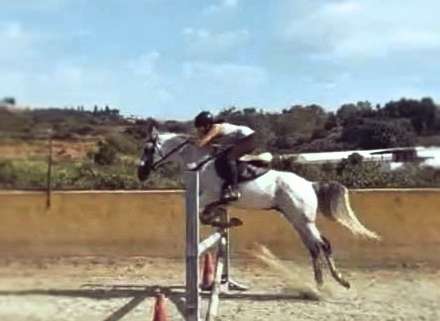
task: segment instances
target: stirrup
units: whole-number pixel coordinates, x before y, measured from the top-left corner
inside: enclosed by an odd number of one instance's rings
[[[229,202],[233,201],[237,201],[241,196],[240,192],[231,188],[232,187],[228,187],[223,193],[222,198],[223,201]]]

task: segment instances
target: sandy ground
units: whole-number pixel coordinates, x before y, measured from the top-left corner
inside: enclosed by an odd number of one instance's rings
[[[91,321],[142,320],[152,320],[155,291],[160,290],[167,295],[167,311],[169,320],[183,320],[177,307],[182,307],[184,271],[184,266],[181,260],[138,257],[132,258],[106,258],[82,257],[32,260],[16,259],[0,259],[0,321],[52,321],[87,320]],[[440,270],[423,266],[407,267],[356,269],[343,268],[344,275],[353,283],[349,291],[338,285],[326,274],[326,285],[319,293],[318,299],[303,294],[313,288],[312,272],[310,266],[283,260],[282,265],[293,273],[287,277],[282,275],[282,269],[274,269],[257,261],[243,261],[233,260],[233,278],[251,286],[251,290],[244,294],[222,299],[219,312],[219,320],[336,320],[384,321],[399,320],[440,320]]]

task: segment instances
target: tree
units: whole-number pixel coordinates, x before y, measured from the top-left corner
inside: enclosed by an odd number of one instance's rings
[[[11,105],[15,105],[16,103],[16,101],[14,97],[6,97],[2,99],[2,103],[3,102],[6,104]]]
[[[370,118],[374,116],[375,112],[372,107],[370,102],[366,101],[364,102],[358,102],[355,104],[351,103],[342,105],[336,112],[337,118],[341,120],[345,124],[350,123],[357,120],[365,118]]]
[[[424,98],[420,101],[411,99],[404,99],[404,98],[396,102],[391,102],[387,103],[381,112],[385,117],[394,118],[406,118],[410,120],[417,134],[429,134],[435,130],[437,116],[439,111],[433,100],[430,98]]]
[[[335,114],[336,113],[330,112],[328,115],[327,119],[325,123],[324,128],[326,130],[330,130],[338,126],[338,119]]]
[[[414,146],[416,139],[416,135],[410,123],[406,120],[396,121],[392,123],[374,120],[367,121],[364,121],[344,128],[341,139],[346,142],[357,148],[371,149],[380,148],[386,148],[402,146]]]

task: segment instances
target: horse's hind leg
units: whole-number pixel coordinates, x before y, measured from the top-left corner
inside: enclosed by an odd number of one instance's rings
[[[288,181],[283,183],[280,187],[276,194],[277,207],[291,225],[295,228],[303,242],[309,251],[312,259],[315,280],[319,287],[323,284],[323,279],[322,266],[320,258],[320,254],[323,243],[319,232],[314,222],[316,215],[318,205],[315,192],[311,187],[311,184],[307,190],[307,185],[301,190],[302,194],[298,194]]]
[[[319,232],[316,227],[314,223],[308,223],[302,228],[298,229],[300,235],[303,241],[307,247],[311,255],[314,272],[315,280],[318,286],[322,286],[323,282],[323,278],[321,256],[321,241]]]
[[[331,245],[328,239],[323,236],[321,236],[323,243],[321,247],[322,248],[328,265],[331,273],[335,280],[343,286],[347,288],[350,288],[350,283],[343,278],[341,274],[337,269],[332,256],[332,250]]]
[[[315,280],[319,287],[323,285],[323,279],[322,266],[320,256],[320,250],[318,245],[313,245],[315,246],[308,247],[310,254],[312,258],[313,270],[314,268],[314,274]]]
[[[315,280],[318,286],[322,286],[323,282],[323,277],[321,257],[321,247],[322,245],[319,232],[316,227],[313,223],[300,224],[292,222],[294,226],[301,238],[303,242],[309,251],[312,261],[314,273]]]

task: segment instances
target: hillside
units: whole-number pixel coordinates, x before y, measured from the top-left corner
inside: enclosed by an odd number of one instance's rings
[[[0,106],[0,188],[45,188],[49,145],[49,136],[52,140],[53,175],[52,183],[55,188],[124,188],[175,187],[181,184],[174,167],[155,173],[145,186],[136,180],[135,171],[140,149],[148,127],[153,123],[163,131],[192,132],[192,121],[158,121],[151,118],[131,119],[123,117],[117,109],[95,107],[92,111],[80,107],[67,109],[54,108],[44,109],[26,109],[10,106]],[[245,124],[256,129],[260,152],[268,150],[276,154],[306,152],[371,149],[420,145],[440,145],[440,107],[429,98],[418,100],[403,99],[380,106],[372,106],[367,101],[344,105],[334,112],[329,112],[316,105],[291,107],[278,112],[268,112],[254,108],[238,109],[233,107],[223,110],[217,117],[239,124]],[[426,174],[421,182],[414,178],[401,180],[382,176],[375,168],[365,169],[376,178],[355,181],[342,176],[340,168],[318,168],[283,162],[274,165],[279,168],[296,171],[310,179],[336,179],[345,181],[349,185],[361,187],[406,185],[404,186],[437,186],[435,181],[425,180],[433,174]],[[421,176],[413,170],[405,172]]]

